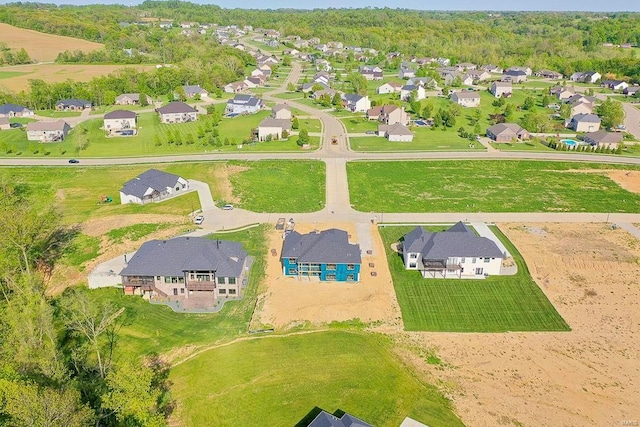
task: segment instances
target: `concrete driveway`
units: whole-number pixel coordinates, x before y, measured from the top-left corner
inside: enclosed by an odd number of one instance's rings
[[[88,285],[90,289],[93,289],[105,287],[117,287],[121,286],[121,278],[119,275],[120,272],[126,265],[125,259],[130,260],[136,252],[132,252],[117,257],[99,264],[88,276]]]

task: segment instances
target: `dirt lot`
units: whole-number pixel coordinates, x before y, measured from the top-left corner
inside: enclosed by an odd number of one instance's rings
[[[155,66],[143,65],[79,65],[57,64],[30,64],[32,65],[2,67],[0,71],[12,71],[26,73],[15,77],[0,79],[0,86],[10,91],[15,92],[28,89],[30,79],[41,79],[49,83],[63,82],[69,79],[82,82],[88,81],[97,76],[105,75],[119,69],[132,67],[137,70],[146,71],[153,69]]]
[[[88,52],[101,49],[105,46],[102,44],[80,39],[49,34],[39,32],[31,30],[19,28],[8,24],[0,23],[0,34],[2,34],[2,41],[6,43],[9,48],[13,50],[25,49],[33,61],[42,62],[54,61],[59,53],[69,50],[79,50],[84,52]]]
[[[612,230],[603,224],[504,224],[500,227],[522,253],[534,278],[573,330],[566,333],[459,334],[401,333],[402,340],[426,349],[435,349],[443,363],[439,365],[428,365],[405,354],[408,360],[427,374],[430,380],[441,385],[453,399],[458,414],[468,426],[616,426],[640,422],[640,339],[640,242],[622,230]]]
[[[359,319],[366,322],[377,321],[399,327],[401,320],[400,313],[383,249],[382,242],[372,224],[366,227],[373,237],[358,236],[355,225],[348,223],[320,223],[316,224],[296,224],[296,231],[306,233],[314,229],[321,230],[336,228],[347,231],[351,235],[350,242],[358,242],[360,238],[371,239],[373,254],[369,255],[363,253],[360,283],[323,283],[316,280],[289,278],[283,276],[279,257],[282,244],[282,232],[274,230],[269,234],[269,248],[277,249],[277,256],[269,256],[266,277],[264,282],[265,292],[260,296],[256,318],[260,323],[284,329],[306,322],[321,324],[326,322]],[[376,271],[376,277],[371,276],[372,271]],[[370,267],[368,263],[373,263],[374,267]]]

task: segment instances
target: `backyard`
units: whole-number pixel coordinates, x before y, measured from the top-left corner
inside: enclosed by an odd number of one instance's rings
[[[592,163],[578,163],[531,161],[434,161],[348,162],[347,167],[351,202],[354,208],[362,212],[640,212],[640,195],[625,190],[609,176],[615,170],[640,170],[639,166]]]
[[[513,245],[494,226],[493,230],[511,253],[518,268],[518,273],[513,276],[492,276],[485,279],[474,280],[464,279],[423,279],[419,272],[405,270],[401,256],[392,249],[391,245],[399,241],[413,226],[383,226],[379,229],[385,245],[388,262],[406,330],[411,331],[468,332],[545,331],[568,331],[569,327],[531,277],[524,261]],[[443,230],[443,226],[432,231]]]

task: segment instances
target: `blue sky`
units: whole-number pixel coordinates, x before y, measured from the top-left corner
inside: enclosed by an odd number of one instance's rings
[[[513,0],[485,0],[481,2],[466,0],[427,1],[421,0],[410,0],[402,2],[397,2],[381,0],[327,0],[323,2],[319,2],[312,0],[247,0],[240,2],[236,0],[203,1],[191,0],[196,3],[215,4],[225,8],[233,8],[237,7],[262,9],[267,8],[301,8],[305,9],[318,8],[367,7],[380,7],[403,8],[425,10],[511,10],[564,11],[629,11],[640,12],[640,1],[636,0]],[[131,5],[141,3],[136,0],[105,0],[101,1],[83,0],[37,0],[41,2],[77,5],[98,3],[103,4],[120,4]],[[1,0],[0,4],[6,4],[14,1]]]

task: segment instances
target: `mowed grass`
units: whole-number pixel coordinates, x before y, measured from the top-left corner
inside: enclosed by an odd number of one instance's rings
[[[323,162],[307,160],[287,161],[279,160],[275,161],[245,162],[234,162],[230,163],[247,169],[231,177],[234,195],[241,200],[240,207],[256,212],[311,212],[323,209],[325,202],[325,166]]]
[[[125,308],[114,357],[118,358],[134,359],[153,354],[164,354],[188,345],[192,351],[199,347],[227,340],[246,334],[257,293],[258,286],[265,274],[265,259],[267,252],[265,234],[267,227],[265,225],[238,232],[216,234],[212,236],[225,240],[240,242],[248,253],[255,258],[248,285],[244,291],[243,299],[236,301],[227,301],[220,312],[211,314],[197,314],[175,313],[168,307],[160,305],[153,305],[140,297],[123,295],[122,290],[113,288],[92,290],[84,290],[99,303],[108,301],[116,306]]]
[[[3,79],[15,77],[23,75],[28,73],[16,71],[0,71],[0,79]]]
[[[381,162],[347,162],[347,168],[351,201],[355,209],[364,212],[633,212],[640,212],[640,195],[625,190],[606,175],[606,170],[616,169],[627,170],[640,170],[639,166],[592,163],[580,163],[537,161],[403,161]]]
[[[354,151],[369,152],[389,152],[412,151],[448,151],[455,150],[484,151],[485,149],[482,145],[475,141],[470,141],[466,138],[462,138],[456,133],[449,131],[433,130],[427,127],[418,127],[414,126],[409,129],[414,133],[414,139],[410,142],[389,141],[383,137],[372,136],[360,137],[349,137],[350,146]]]
[[[486,332],[525,331],[568,331],[569,327],[531,277],[524,261],[516,249],[496,227],[492,228],[512,255],[518,267],[518,273],[513,276],[492,276],[485,279],[423,279],[419,272],[405,270],[402,257],[391,249],[391,245],[397,242],[414,227],[410,226],[388,226],[379,228],[387,253],[387,257],[396,293],[402,314],[405,330],[414,331]]]
[[[252,162],[232,162],[182,163],[126,166],[86,167],[71,165],[63,167],[0,167],[0,181],[16,183],[45,206],[53,201],[61,211],[65,222],[76,223],[95,218],[123,214],[149,213],[175,215],[186,215],[201,207],[197,193],[193,192],[157,203],[142,205],[132,204],[120,205],[119,191],[124,183],[152,167],[185,177],[209,183],[214,200],[223,200],[225,183],[230,179],[240,200],[235,206],[257,211],[280,212],[301,212],[317,210],[319,206],[324,206],[325,195],[324,163],[309,161],[256,161]],[[240,165],[244,172],[228,177],[227,167],[229,165]],[[99,203],[102,195],[111,196],[114,202],[106,204]]]
[[[390,340],[380,335],[334,331],[307,334],[259,338],[209,350],[172,369],[170,378],[173,383],[172,395],[178,402],[178,418],[183,426],[293,426],[298,424],[316,407],[332,413],[337,410],[345,411],[373,425],[381,427],[397,427],[407,415],[433,426],[463,426],[453,412],[450,403],[432,386],[421,382],[393,355]],[[230,411],[230,405],[238,409]]]

